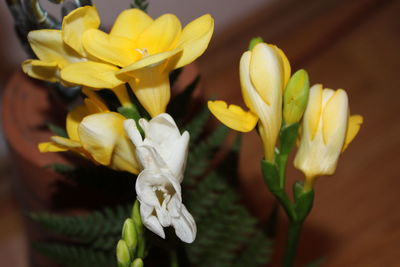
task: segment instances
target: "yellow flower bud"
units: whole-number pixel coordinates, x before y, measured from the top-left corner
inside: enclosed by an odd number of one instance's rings
[[[314,179],[318,176],[334,174],[336,167],[338,158],[344,147],[354,138],[358,131],[362,122],[362,116],[355,116],[356,120],[353,119],[349,120],[349,109],[347,93],[341,89],[335,91],[331,89],[323,89],[322,85],[316,84],[310,90],[310,94],[308,104],[303,119],[301,139],[300,147],[295,158],[294,165],[306,175],[305,190],[311,190]]]
[[[284,121],[286,125],[289,125],[300,121],[306,108],[307,103],[309,94],[309,80],[307,72],[302,69],[298,71],[291,77],[285,90],[284,96],[283,115]]]

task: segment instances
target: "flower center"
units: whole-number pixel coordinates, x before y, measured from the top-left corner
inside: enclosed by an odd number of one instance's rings
[[[147,48],[139,49],[141,48],[138,48],[134,49],[142,55],[142,58],[149,56],[149,54]]]

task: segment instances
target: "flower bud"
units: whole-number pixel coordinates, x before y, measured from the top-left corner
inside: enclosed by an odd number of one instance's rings
[[[284,93],[283,118],[286,125],[289,125],[300,121],[306,108],[307,103],[309,94],[309,80],[307,72],[302,69],[296,72],[290,79]]]
[[[262,43],[263,41],[264,40],[260,37],[255,37],[251,39],[249,45],[249,50],[252,50],[256,44],[257,45],[258,43]]]
[[[334,173],[336,168],[337,162],[340,154],[347,145],[356,135],[359,130],[362,120],[362,116],[352,116],[353,119],[349,119],[349,109],[347,93],[341,89],[335,91],[331,89],[323,89],[321,84],[316,84],[310,90],[310,95],[306,110],[303,118],[301,140],[300,147],[295,158],[294,165],[304,173],[306,177],[304,188],[305,191],[310,191],[315,177],[323,175],[330,175]]]
[[[143,260],[140,258],[138,258],[134,260],[130,266],[131,267],[143,267],[144,265]]]
[[[134,222],[131,218],[127,218],[129,219],[126,219],[124,225],[123,224],[122,237],[123,239],[126,243],[130,252],[130,255],[133,257],[137,245],[138,239],[137,233],[135,227]]]
[[[130,255],[128,247],[125,241],[124,240],[120,240],[117,245],[117,255],[118,267],[130,267],[131,258]]]

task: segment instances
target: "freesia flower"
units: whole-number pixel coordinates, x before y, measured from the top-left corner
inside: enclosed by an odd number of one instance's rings
[[[300,169],[306,175],[305,190],[311,190],[314,179],[318,176],[325,175],[330,175],[334,173],[340,153],[344,151],[357,134],[363,121],[363,117],[359,115],[354,115],[349,117],[349,109],[347,93],[341,89],[335,91],[331,89],[323,89],[322,84],[316,84],[310,90],[309,101],[303,119],[300,148],[297,153],[294,163],[296,168]]]
[[[243,99],[246,105],[250,110],[245,112],[241,107],[233,105],[228,106],[224,101],[209,101],[208,106],[213,115],[223,123],[229,127],[238,131],[245,132],[251,131],[259,121],[258,129],[263,142],[265,159],[271,162],[274,160],[274,154],[275,144],[280,130],[282,118],[282,94],[290,76],[290,65],[285,55],[278,47],[264,43],[257,43],[253,49],[244,53],[241,58],[240,63],[240,76]]]
[[[71,83],[83,85],[95,88],[114,88],[125,82],[129,83],[139,101],[152,117],[164,112],[169,101],[170,97],[169,72],[173,70],[184,66],[192,62],[204,52],[207,47],[213,32],[214,24],[211,15],[205,15],[191,22],[182,31],[180,21],[175,15],[165,14],[154,20],[141,10],[137,9],[131,9],[121,12],[108,35],[94,27],[84,31],[79,28],[74,29],[80,34],[84,52],[96,61],[81,62],[69,65],[61,70],[61,78]],[[89,16],[82,15],[82,21]],[[64,21],[63,25],[69,23]]]
[[[55,152],[71,150],[94,162],[94,163],[104,165],[116,170],[128,171],[135,174],[139,173],[139,166],[136,160],[135,149],[125,132],[123,123],[126,118],[119,113],[111,112],[97,95],[96,93],[85,87],[82,91],[88,96],[84,101],[85,104],[77,107],[67,114],[66,129],[69,138],[58,136],[51,137],[52,142],[48,142],[40,143],[38,147],[41,152]]]
[[[187,157],[189,140],[189,135],[186,131],[181,135],[174,121],[170,115],[163,113],[148,121],[140,118],[139,123],[145,134],[145,139],[142,138],[134,120],[125,120],[125,129],[135,146],[138,159],[143,169],[137,178],[136,185],[136,191],[138,199],[140,203],[140,209],[143,223],[147,228],[161,237],[165,238],[163,227],[173,226],[178,237],[183,241],[189,243],[193,242],[197,232],[195,221],[182,202],[181,188],[180,184],[182,181]]]

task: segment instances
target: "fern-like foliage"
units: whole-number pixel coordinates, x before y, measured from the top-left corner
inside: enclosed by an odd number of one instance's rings
[[[196,221],[198,228],[197,238],[193,244],[187,246],[187,251],[191,262],[197,266],[261,266],[268,262],[271,251],[271,243],[269,239],[257,226],[257,220],[250,215],[247,210],[241,203],[233,183],[237,178],[238,155],[241,139],[237,139],[224,161],[219,167],[208,174],[202,179],[195,181],[195,177],[200,175],[206,171],[207,161],[209,161],[211,151],[222,144],[226,135],[226,131],[219,128],[212,133],[207,139],[196,146],[191,153],[192,159],[188,163],[188,169],[186,178],[190,181],[185,183],[188,187],[185,191],[185,202]]]
[[[147,0],[133,0],[133,3],[131,3],[131,7],[134,8],[138,8],[146,12],[147,12],[147,10],[149,3],[148,4]]]
[[[129,216],[131,205],[119,205],[112,208],[108,207],[100,211],[96,211],[90,214],[82,216],[64,216],[45,213],[31,213],[30,218],[46,229],[58,234],[70,238],[72,241],[84,244],[93,249],[112,250],[115,246],[120,237],[121,230],[124,220]]]
[[[91,266],[102,267],[115,267],[117,266],[115,258],[115,254],[111,251],[101,251],[83,246],[73,245],[67,245],[60,243],[36,243],[32,246],[37,250],[51,259],[57,262],[63,266],[70,267],[87,267]]]

